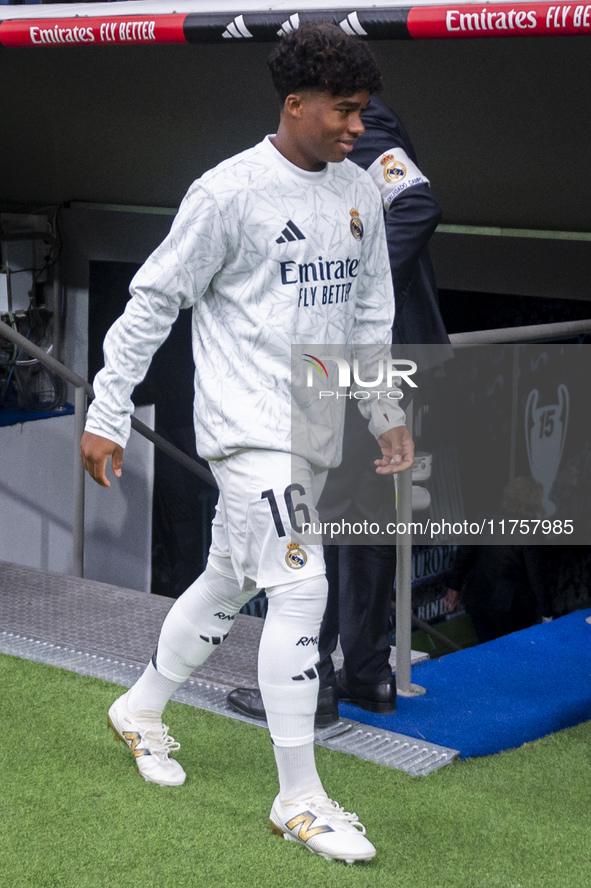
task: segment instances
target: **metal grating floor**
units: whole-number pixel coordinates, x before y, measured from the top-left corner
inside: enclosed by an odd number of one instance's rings
[[[0,652],[48,664],[129,687],[134,683],[152,655],[163,619],[173,603],[172,599],[0,561]],[[263,727],[261,723],[236,714],[226,703],[227,691],[237,686],[257,685],[256,666],[258,646],[264,620],[239,614],[230,636],[189,679],[174,697],[177,701]],[[316,734],[316,742],[323,747],[344,752],[415,775],[426,774],[449,763],[458,755],[458,751],[342,719],[338,724]],[[335,665],[339,666],[343,656],[336,652]],[[413,652],[414,662],[426,656]],[[395,669],[395,650],[391,661]]]

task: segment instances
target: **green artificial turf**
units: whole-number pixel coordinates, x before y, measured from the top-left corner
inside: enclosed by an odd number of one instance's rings
[[[348,809],[357,810],[378,853],[370,864],[350,866],[317,858],[303,848],[269,834],[268,813],[277,788],[271,743],[265,730],[173,702],[167,707],[165,719],[183,745],[177,756],[189,775],[183,788],[165,788],[145,783],[138,775],[132,756],[106,727],[106,711],[121,687],[9,656],[0,656],[2,743],[0,751],[0,885],[12,888],[191,888],[195,886],[254,886],[264,888],[467,888],[580,888],[591,884],[591,794],[589,778],[590,722],[498,756],[455,763],[425,777],[415,777],[320,748],[316,754],[326,789]]]

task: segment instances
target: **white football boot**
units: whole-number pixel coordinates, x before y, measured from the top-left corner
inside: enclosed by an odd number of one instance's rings
[[[168,726],[163,725],[159,712],[148,710],[132,712],[127,708],[128,691],[114,702],[109,710],[107,724],[114,732],[116,740],[123,740],[131,749],[140,773],[146,781],[165,786],[178,786],[184,783],[186,775],[180,764],[170,757],[169,753],[180,749],[180,745],[168,733]]]
[[[365,836],[365,828],[354,813],[344,812],[346,811],[322,791],[303,800],[288,804],[282,804],[278,795],[273,805],[270,816],[270,828],[274,834],[283,835],[284,839],[302,844],[310,851],[326,859],[342,860],[349,864],[359,861],[370,861],[375,855],[376,849]]]

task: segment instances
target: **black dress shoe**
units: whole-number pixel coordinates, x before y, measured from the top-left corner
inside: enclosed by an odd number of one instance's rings
[[[262,721],[266,721],[266,713],[263,705],[261,693],[258,688],[250,688],[238,687],[231,691],[227,696],[227,701],[230,707],[235,711],[245,716]]]
[[[227,702],[233,710],[245,716],[262,721],[266,721],[266,714],[263,704],[261,693],[258,688],[236,688],[227,695]],[[319,690],[317,710],[315,717],[315,729],[323,729],[337,723],[339,719],[338,704],[335,686],[332,685]]]
[[[347,679],[343,669],[336,672],[337,686],[337,696],[340,701],[354,704],[367,711],[380,714],[393,714],[396,709],[396,680],[394,675],[382,682],[371,684],[364,684],[353,682]]]

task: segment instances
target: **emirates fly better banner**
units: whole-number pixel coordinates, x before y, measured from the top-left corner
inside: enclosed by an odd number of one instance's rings
[[[573,4],[526,4],[504,4],[451,6],[441,7],[417,7],[409,9],[407,25],[412,38],[457,38],[568,35],[591,32],[591,5]]]
[[[563,3],[493,3],[409,8],[331,9],[289,14],[284,12],[182,14],[131,16],[112,15],[69,18],[15,19],[0,21],[0,46],[12,47],[195,43],[215,43],[243,41],[273,41],[307,21],[329,20],[341,26],[345,32],[375,40],[388,39],[445,39],[581,35],[591,33],[591,4]]]
[[[107,18],[89,17],[31,20],[13,20],[0,23],[0,42],[7,47],[89,45],[186,43],[183,31],[183,23],[186,16],[176,14],[145,17],[111,17]]]

